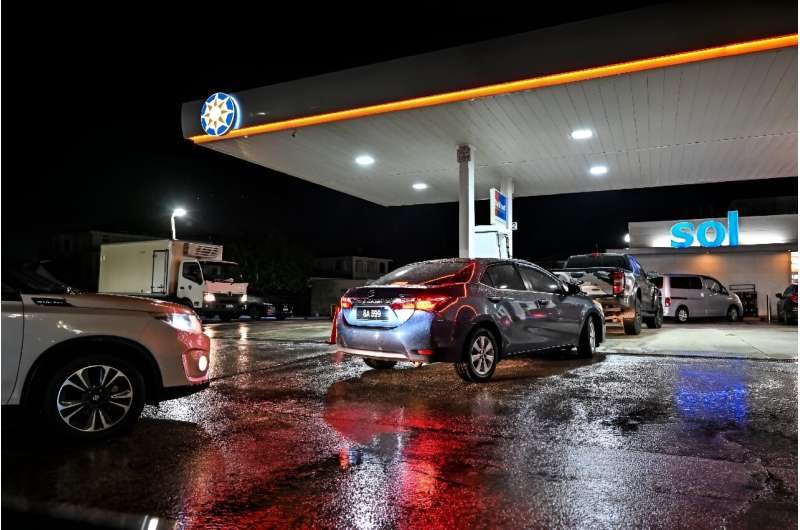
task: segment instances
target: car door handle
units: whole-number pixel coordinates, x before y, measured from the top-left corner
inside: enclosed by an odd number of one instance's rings
[[[179,289],[183,290],[184,288],[184,286],[180,286]]]

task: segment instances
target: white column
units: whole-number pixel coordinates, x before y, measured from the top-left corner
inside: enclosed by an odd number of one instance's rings
[[[475,149],[468,145],[459,145],[457,151],[457,158],[459,165],[459,257],[474,257],[474,228],[475,224],[474,207],[474,155]]]
[[[507,210],[508,246],[509,256],[513,258],[513,233],[512,229],[513,217],[513,201],[514,185],[512,177],[504,177],[501,182],[501,193],[507,197]]]

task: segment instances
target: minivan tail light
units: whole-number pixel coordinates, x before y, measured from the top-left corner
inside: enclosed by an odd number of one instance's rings
[[[348,297],[342,297],[340,301],[340,308],[343,309],[347,309],[352,307],[352,300]]]
[[[790,301],[797,303],[798,299],[798,295],[796,294],[791,294],[789,298],[792,300]]]
[[[670,297],[666,297],[664,300],[664,304],[666,307],[670,307],[671,305],[671,299]]]
[[[442,294],[422,294],[411,298],[398,298],[393,301],[390,306],[392,310],[407,309],[411,309],[430,312],[435,312],[447,306],[454,300],[453,296]]]
[[[615,295],[622,293],[624,288],[624,275],[621,271],[616,271],[611,274],[613,293]]]

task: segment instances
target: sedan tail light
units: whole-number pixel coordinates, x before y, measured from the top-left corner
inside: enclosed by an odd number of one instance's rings
[[[446,294],[421,294],[411,298],[399,298],[394,300],[390,306],[392,310],[405,309],[411,309],[430,312],[436,312],[449,305],[456,298]]]
[[[342,297],[340,301],[340,308],[342,309],[346,309],[351,308],[353,304],[351,299],[347,297]]]
[[[666,307],[670,307],[671,305],[671,299],[670,297],[666,297],[664,300],[664,304]]]
[[[613,294],[616,295],[622,293],[624,288],[624,275],[621,271],[616,271],[611,274]]]

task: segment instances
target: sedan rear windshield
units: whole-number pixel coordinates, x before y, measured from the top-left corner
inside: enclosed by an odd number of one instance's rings
[[[573,256],[568,259],[564,268],[583,269],[598,267],[604,267],[619,268],[629,270],[631,269],[625,256],[621,255],[607,255],[600,254],[596,255],[585,255]]]
[[[455,260],[449,261],[426,262],[407,265],[399,268],[371,282],[370,285],[422,285],[436,283],[441,280],[453,279],[454,275],[469,265],[469,261]]]

